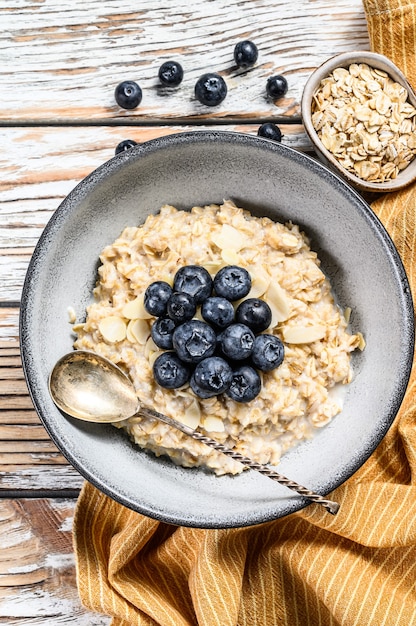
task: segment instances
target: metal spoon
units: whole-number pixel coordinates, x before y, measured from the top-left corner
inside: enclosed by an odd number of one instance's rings
[[[52,399],[59,408],[70,416],[86,421],[98,423],[107,423],[121,421],[135,415],[139,415],[161,421],[196,439],[293,490],[312,501],[322,505],[332,514],[336,514],[340,504],[329,500],[278,473],[267,466],[260,464],[212,439],[176,420],[144,406],[140,405],[132,383],[125,373],[112,362],[93,352],[77,350],[62,357],[53,368],[49,381],[49,388]]]

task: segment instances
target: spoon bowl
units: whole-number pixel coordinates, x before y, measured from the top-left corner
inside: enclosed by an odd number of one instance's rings
[[[61,410],[74,417],[85,421],[99,423],[112,423],[124,420],[134,415],[138,409],[138,399],[131,381],[123,371],[112,362],[92,352],[79,350],[65,355],[55,364],[49,379],[49,389],[54,402]]]

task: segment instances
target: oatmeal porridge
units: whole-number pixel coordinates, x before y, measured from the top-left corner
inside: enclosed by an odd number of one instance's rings
[[[143,225],[127,227],[113,244],[106,247],[101,255],[93,302],[87,309],[86,322],[73,325],[76,336],[74,348],[95,351],[119,365],[132,379],[140,402],[202,431],[224,444],[262,463],[278,464],[281,455],[301,441],[309,438],[342,410],[342,395],[338,391],[352,380],[351,351],[365,346],[361,334],[351,334],[348,329],[348,316],[335,303],[329,281],[321,270],[317,254],[310,249],[308,238],[296,225],[275,223],[268,218],[257,218],[226,200],[222,205],[197,206],[186,212],[167,205],[155,215],[149,215]],[[251,288],[247,298],[261,298],[270,306],[272,317],[266,332],[279,338],[284,346],[284,360],[276,369],[261,372],[261,391],[251,402],[239,403],[224,394],[204,399],[196,396],[188,383],[176,389],[164,389],[155,382],[152,365],[163,352],[153,341],[150,331],[156,319],[144,307],[144,293],[151,283],[162,280],[172,285],[174,274],[182,267],[189,265],[203,266],[213,277],[225,266],[234,265],[247,270],[251,278]],[[135,443],[159,456],[166,455],[182,466],[211,468],[216,474],[239,473],[243,468],[241,464],[166,425],[150,419],[136,416],[113,425],[125,430]],[[194,317],[201,319],[199,307]]]

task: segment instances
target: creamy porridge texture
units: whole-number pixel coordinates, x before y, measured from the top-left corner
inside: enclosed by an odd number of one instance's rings
[[[277,464],[282,454],[302,440],[312,437],[315,431],[329,422],[342,409],[338,389],[352,380],[351,351],[364,345],[362,335],[348,332],[346,317],[334,301],[329,282],[322,271],[316,253],[311,250],[307,238],[296,225],[275,223],[268,218],[257,218],[227,200],[220,206],[193,207],[190,212],[163,205],[158,215],[150,215],[142,226],[126,228],[115,242],[101,253],[94,303],[89,306],[85,323],[73,325],[76,335],[75,348],[95,351],[112,360],[128,373],[134,383],[140,402],[201,430],[223,443],[262,463]],[[150,334],[155,318],[148,313],[143,304],[144,292],[150,283],[161,280],[172,284],[173,277],[179,268],[191,264],[203,266],[213,277],[223,266],[236,265],[248,269],[253,284],[248,296],[264,299],[272,310],[272,321],[266,332],[278,336],[285,344],[285,359],[277,369],[261,373],[262,383],[260,394],[246,405],[236,402],[225,395],[207,399],[198,399],[187,384],[178,389],[163,389],[155,382],[152,371],[153,363],[162,352],[153,341]],[[217,474],[238,473],[244,468],[236,462],[164,424],[148,419],[133,417],[115,425],[124,429],[138,445],[160,455],[168,455],[175,463],[188,467],[199,466],[211,468]]]

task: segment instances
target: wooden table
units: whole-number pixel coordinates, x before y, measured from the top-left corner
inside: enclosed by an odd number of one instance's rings
[[[283,143],[304,151],[311,150],[301,124],[299,104],[304,83],[312,70],[327,58],[341,51],[370,48],[361,0],[299,0],[290,3],[285,0],[185,0],[128,2],[124,0],[70,0],[9,0],[0,7],[1,38],[0,109],[0,369],[0,624],[84,625],[109,625],[109,617],[92,614],[81,607],[77,594],[71,533],[71,525],[76,499],[83,480],[51,442],[31,404],[21,368],[18,333],[19,302],[26,269],[40,233],[64,196],[87,174],[114,155],[115,146],[126,137],[141,143],[156,136],[202,127],[219,127],[256,134],[260,122],[275,120],[284,132]],[[197,103],[192,92],[197,78],[206,71],[220,72],[228,83],[228,96],[221,106],[211,109]],[[143,103],[134,111],[125,111],[114,103],[114,87],[126,78],[138,81],[143,90]],[[159,65],[170,58],[182,62],[186,74],[182,85],[173,91],[160,87],[157,77]],[[241,39],[252,39],[260,50],[256,66],[248,71],[237,70],[233,61],[233,46]],[[275,103],[266,98],[265,85],[269,76],[284,73],[290,86],[286,97]]]

